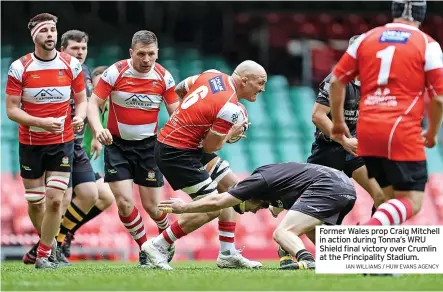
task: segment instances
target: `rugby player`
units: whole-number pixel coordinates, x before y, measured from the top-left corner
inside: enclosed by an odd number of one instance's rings
[[[184,98],[177,109],[161,131],[155,147],[155,158],[160,169],[174,190],[182,190],[195,200],[213,193],[217,193],[218,184],[212,175],[205,170],[208,154],[212,154],[222,148],[225,142],[234,137],[242,136],[248,123],[246,115],[238,104],[238,99],[245,99],[252,102],[256,100],[257,94],[263,91],[267,80],[267,74],[262,66],[252,61],[244,61],[236,68],[231,76],[216,70],[209,70],[197,76],[187,78],[184,83],[177,86],[178,91],[184,90]],[[159,268],[168,270],[172,269],[167,262],[167,250],[173,242],[195,230],[220,215],[220,211],[203,214],[194,214],[182,216],[160,235],[149,241],[148,245],[143,247],[146,252],[151,263]],[[224,267],[259,268],[261,263],[247,260],[235,249],[234,242],[233,229],[231,229],[232,244],[223,252],[223,244],[217,259],[217,266]],[[226,188],[233,185],[235,180],[222,186]],[[234,218],[228,214],[221,222],[227,218]],[[224,234],[219,224],[220,235]]]
[[[178,98],[174,90],[175,82],[171,74],[156,61],[158,57],[158,43],[156,35],[149,31],[143,30],[135,33],[132,39],[131,47],[129,51],[131,58],[117,62],[108,68],[102,75],[89,101],[88,108],[88,119],[96,140],[105,145],[104,155],[105,159],[105,176],[104,181],[108,183],[115,197],[122,223],[140,247],[139,260],[139,266],[143,268],[151,268],[142,249],[147,240],[143,221],[138,209],[134,206],[133,189],[133,182],[139,186],[139,191],[143,207],[157,224],[159,231],[165,230],[169,225],[167,213],[160,211],[157,206],[161,192],[161,188],[164,184],[163,177],[154,159],[154,146],[156,139],[158,115],[161,103],[164,101],[169,114],[172,114],[179,104]],[[99,116],[99,110],[105,103],[109,96],[110,113],[106,129],[102,126]],[[169,259],[171,259],[175,246],[171,246],[169,250]]]
[[[421,208],[428,176],[426,163],[425,146],[430,148],[435,146],[443,115],[443,62],[442,51],[438,43],[418,28],[424,20],[426,12],[426,1],[392,1],[393,22],[364,33],[351,45],[333,70],[333,76],[330,82],[330,95],[333,126],[331,132],[331,137],[338,141],[351,136],[343,115],[343,107],[346,85],[358,75],[362,85],[359,118],[357,123],[358,155],[363,157],[370,178],[375,179],[382,188],[387,198],[393,198],[380,205],[366,225],[399,225],[418,213]],[[422,133],[421,123],[424,112],[424,104],[423,95],[426,89],[432,99],[429,111],[429,125],[427,130]]]
[[[69,183],[73,163],[74,141],[74,131],[82,130],[86,113],[87,101],[82,69],[79,61],[67,54],[58,52],[55,47],[57,40],[56,16],[46,13],[42,13],[32,18],[28,24],[35,47],[35,51],[24,56],[13,62],[9,70],[6,91],[7,114],[9,118],[19,124],[19,147],[20,169],[25,189],[25,197],[28,201],[29,213],[30,218],[40,237],[35,263],[35,267],[41,269],[51,269],[59,267],[56,263],[48,261],[51,251],[55,252],[54,239],[59,227],[62,214],[62,201]],[[71,117],[71,108],[69,102],[72,93],[76,107],[74,117]]]
[[[241,213],[250,211],[254,213],[263,208],[267,208],[271,205],[278,207],[282,206],[288,211],[284,218],[274,232],[273,237],[277,243],[297,259],[297,269],[315,269],[315,260],[311,253],[306,250],[300,236],[306,234],[315,245],[315,226],[323,224],[332,225],[340,225],[344,217],[354,206],[356,199],[356,195],[354,186],[350,179],[341,171],[320,165],[303,163],[290,162],[286,163],[265,165],[256,169],[250,176],[228,191],[223,193],[214,193],[206,196],[202,199],[187,203],[179,199],[171,199],[160,202],[159,209],[177,214],[188,213],[197,213],[212,212],[234,206]]]

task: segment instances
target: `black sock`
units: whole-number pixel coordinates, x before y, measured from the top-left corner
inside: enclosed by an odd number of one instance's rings
[[[297,262],[298,261],[303,261],[301,260],[310,261],[315,261],[315,260],[311,253],[305,249],[301,249],[303,250],[298,251],[296,255]]]
[[[377,209],[375,206],[376,205],[373,205],[371,213],[371,218],[373,216]]]
[[[98,206],[93,206],[86,215],[81,222],[74,227],[70,232],[73,234],[74,233],[83,225],[100,214],[103,211],[96,207]]]

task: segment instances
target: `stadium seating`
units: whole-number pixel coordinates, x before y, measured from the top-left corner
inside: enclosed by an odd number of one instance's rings
[[[95,219],[87,223],[77,232],[73,246],[74,250],[80,250],[80,253],[75,253],[72,259],[84,259],[85,255],[81,255],[81,250],[96,249],[98,258],[101,250],[105,249],[116,250],[126,249],[130,254],[129,259],[137,260],[137,246],[119,220],[116,204],[114,204],[108,209]],[[1,218],[2,232],[1,246],[22,245],[29,247],[38,239],[27,214],[27,204],[23,196],[23,187],[20,179],[9,174],[2,174],[1,179],[2,203],[2,214]],[[282,219],[285,211],[276,220],[266,209],[255,214],[249,213],[245,214],[237,221],[236,234],[236,243],[237,247],[246,246],[245,256],[258,259],[277,259],[277,246],[271,237],[275,228]],[[217,219],[195,231],[191,236],[184,237],[176,243],[177,259],[215,259],[219,248],[217,224]],[[431,175],[427,188],[422,211],[414,218],[405,223],[411,225],[434,225],[443,224],[443,178],[442,174]],[[369,218],[373,199],[356,183],[357,193],[357,201],[355,207],[345,219],[344,224],[348,225],[363,222]],[[157,235],[157,227],[145,212],[141,212],[149,238]],[[180,191],[174,192],[167,183],[163,189],[162,198],[176,197],[189,200],[186,194]],[[137,208],[142,209],[137,189],[133,189]],[[303,238],[309,251],[314,252],[314,248],[308,239]],[[120,259],[118,252],[111,253],[110,258]],[[176,220],[177,215],[171,215],[171,221]],[[245,178],[246,173],[238,175]]]

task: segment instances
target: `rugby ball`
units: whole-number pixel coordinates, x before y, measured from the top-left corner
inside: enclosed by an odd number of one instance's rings
[[[248,118],[248,114],[246,109],[244,105],[242,103],[238,102],[237,105],[239,106],[240,110],[240,116],[237,122],[237,123],[241,123],[246,119]],[[232,144],[237,142],[242,138],[239,136],[237,137],[232,137],[226,142]],[[249,126],[247,123],[244,127],[243,133],[245,133]]]

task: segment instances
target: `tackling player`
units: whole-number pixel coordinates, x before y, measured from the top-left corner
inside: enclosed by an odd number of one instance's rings
[[[235,70],[231,76],[215,70],[208,70],[198,76],[188,78],[177,88],[187,92],[177,109],[161,131],[155,147],[155,155],[157,164],[174,190],[183,190],[194,200],[217,192],[217,183],[205,169],[205,158],[209,153],[213,153],[221,149],[226,141],[243,134],[245,126],[248,122],[238,104],[238,99],[245,99],[252,102],[256,100],[256,95],[263,91],[268,77],[263,67],[252,61],[243,61]],[[190,233],[220,215],[220,211],[203,214],[193,214],[180,217],[173,225],[160,235],[149,241],[148,245],[143,247],[146,252],[151,263],[159,268],[168,270],[172,269],[167,262],[167,250],[174,241]],[[260,263],[247,260],[233,247],[233,233],[231,249],[219,254],[216,264],[221,267],[230,267],[234,264],[238,267],[257,268],[261,267]]]
[[[425,18],[426,8],[426,1],[393,1],[392,6],[393,23],[389,23],[361,35],[348,49],[334,69],[330,89],[331,108],[333,124],[332,137],[339,140],[350,134],[343,117],[343,103],[346,84],[358,75],[362,85],[361,91],[360,114],[357,125],[358,153],[365,161],[369,176],[380,184],[387,198],[396,197],[380,205],[367,225],[399,225],[418,213],[421,209],[425,186],[428,178],[424,146],[431,148],[435,146],[437,133],[441,125],[443,110],[443,62],[442,51],[438,43],[418,28]],[[432,99],[429,111],[429,127],[423,134],[421,125],[424,109],[423,95],[426,89]]]
[[[273,236],[275,241],[297,259],[297,265],[295,269],[315,269],[315,260],[311,253],[306,250],[300,236],[306,234],[315,245],[315,226],[323,224],[332,225],[340,225],[343,219],[355,205],[356,195],[354,186],[350,179],[342,172],[328,167],[312,164],[290,162],[285,163],[265,165],[256,169],[250,176],[228,191],[220,194],[216,193],[210,194],[199,200],[187,203],[179,199],[173,199],[160,202],[159,208],[165,211],[178,214],[185,213],[197,213],[212,212],[234,206],[241,213],[248,211],[255,212],[270,205],[277,207],[281,206],[288,211],[284,218],[274,232]]]
[[[6,88],[6,101],[8,117],[19,124],[19,152],[21,174],[25,189],[25,197],[28,202],[29,216],[40,237],[35,264],[35,268],[56,268],[57,264],[53,263],[48,260],[51,250],[51,245],[58,230],[62,213],[62,201],[68,185],[72,169],[74,146],[74,131],[82,130],[86,112],[87,101],[81,65],[78,60],[67,54],[58,52],[55,47],[57,41],[56,16],[46,13],[42,13],[29,20],[28,27],[35,45],[35,51],[24,56],[12,63],[8,73],[8,80]],[[71,119],[71,109],[69,102],[72,93],[76,105],[75,116]]]
[[[155,34],[149,31],[142,30],[135,33],[133,37],[130,52],[131,58],[117,62],[106,70],[99,81],[89,102],[88,109],[88,117],[92,131],[99,142],[105,145],[105,180],[109,185],[116,199],[121,221],[140,248],[139,258],[140,268],[151,268],[141,247],[147,240],[143,221],[138,210],[134,205],[133,192],[133,182],[139,186],[139,191],[143,207],[157,224],[159,231],[165,230],[169,225],[167,213],[160,211],[157,206],[163,182],[163,177],[154,159],[154,146],[156,138],[158,115],[163,100],[170,115],[179,104],[175,89],[175,81],[169,72],[156,62],[158,55],[158,42]],[[99,110],[105,103],[109,96],[110,114],[106,129],[102,126],[99,116]],[[171,246],[169,253],[171,259],[175,247]]]

